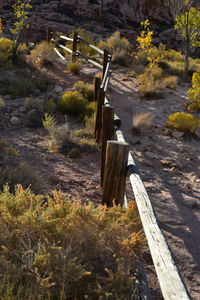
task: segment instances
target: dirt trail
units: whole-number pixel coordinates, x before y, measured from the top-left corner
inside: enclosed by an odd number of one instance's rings
[[[189,291],[193,299],[200,300],[200,236],[199,232],[200,216],[200,140],[186,140],[182,137],[171,137],[166,134],[165,129],[165,123],[169,114],[175,112],[184,110],[184,103],[188,86],[184,84],[178,87],[176,91],[167,90],[164,92],[163,99],[149,101],[139,99],[137,81],[138,80],[129,78],[125,75],[114,73],[111,82],[112,91],[111,94],[112,103],[122,120],[122,128],[127,141],[132,145],[131,148],[138,166],[144,183],[155,210],[158,219],[159,225],[171,249],[176,262],[180,270]],[[132,121],[133,115],[150,111],[154,115],[153,124],[145,132],[142,136],[136,137],[131,134]],[[144,256],[146,259],[146,269],[151,285],[153,299],[162,299],[157,280],[154,272],[149,254],[148,249]],[[174,161],[176,166],[170,168],[161,164],[162,159]],[[194,207],[191,206],[195,203]]]
[[[175,92],[165,90],[163,99],[149,101],[139,99],[137,81],[133,78],[128,78],[126,74],[114,72],[110,84],[111,102],[122,121],[122,127],[125,138],[130,144],[137,164],[158,218],[159,224],[167,240],[189,291],[195,300],[200,299],[200,236],[199,232],[200,224],[200,144],[199,140],[185,140],[181,137],[171,137],[166,134],[164,126],[168,115],[177,111],[183,111],[184,107],[185,95],[188,85],[180,85]],[[5,138],[19,149],[24,160],[41,173],[44,179],[44,184],[41,192],[50,193],[52,189],[59,189],[73,201],[79,199],[84,203],[90,201],[100,203],[102,193],[99,189],[99,163],[100,155],[98,151],[94,153],[81,153],[81,158],[71,159],[59,154],[49,153],[47,147],[47,139],[43,129],[31,129],[25,126],[23,119],[21,124],[17,126],[8,125],[0,128],[0,136]],[[52,72],[57,81],[58,85],[62,87],[64,91],[71,88],[74,82],[78,80],[92,81],[97,70],[85,65],[82,70],[80,76],[70,76],[61,63],[57,63]],[[133,115],[150,111],[154,116],[153,123],[142,136],[132,136],[131,131]],[[150,282],[153,298],[157,300],[162,299],[158,283],[148,249],[144,250],[145,266]],[[16,112],[25,106],[25,99],[7,101],[10,110]],[[175,163],[175,167],[163,166],[160,161],[164,159],[171,160]],[[80,125],[69,119],[69,125],[72,129]],[[130,200],[134,197],[129,184],[128,193]],[[196,206],[190,207],[192,202],[196,201]]]

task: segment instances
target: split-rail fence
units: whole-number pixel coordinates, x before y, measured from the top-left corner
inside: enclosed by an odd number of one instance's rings
[[[47,40],[56,44],[54,49],[62,60],[67,60],[58,49],[62,49],[70,53],[73,61],[75,61],[77,57],[81,57],[94,66],[102,71],[102,77],[95,77],[94,86],[95,84],[95,101],[97,101],[97,108],[95,129],[94,136],[97,143],[101,143],[101,158],[100,185],[103,190],[102,200],[102,204],[106,204],[108,207],[113,205],[113,203],[123,205],[127,208],[128,202],[125,191],[126,177],[129,176],[133,192],[143,226],[161,290],[164,300],[185,300],[192,299],[185,285],[182,277],[175,262],[169,247],[159,227],[153,207],[141,178],[128,144],[125,140],[121,128],[121,120],[115,113],[106,96],[111,75],[111,65],[112,59],[107,50],[103,51],[90,43],[83,38],[75,31],[72,38],[57,33],[51,28],[47,28]],[[76,49],[79,42],[82,42],[93,49],[103,57],[103,65],[91,59]],[[72,43],[72,50],[60,43],[55,39],[67,41]],[[151,298],[147,288],[144,292],[143,299],[149,300]]]

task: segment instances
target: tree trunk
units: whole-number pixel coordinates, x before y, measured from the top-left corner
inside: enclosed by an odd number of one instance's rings
[[[185,54],[185,72],[187,75],[189,68],[189,61],[190,49],[190,45],[189,41],[186,41]]]
[[[189,12],[188,10],[186,17],[186,37],[185,44],[186,42],[185,47],[185,72],[187,75],[189,68],[189,63],[190,47],[190,42],[189,27]]]

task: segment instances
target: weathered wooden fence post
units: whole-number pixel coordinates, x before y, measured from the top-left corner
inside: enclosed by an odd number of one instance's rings
[[[99,77],[95,77],[94,84],[95,96],[94,101],[97,102],[98,94],[100,88],[101,82],[101,78]]]
[[[108,139],[109,140],[113,140],[114,138],[114,109],[112,106],[108,105],[103,105],[102,110],[102,136],[101,141],[102,139],[101,156],[101,169],[100,186],[103,187],[104,172],[105,166],[106,147]]]
[[[102,107],[104,104],[105,97],[105,93],[103,89],[101,88],[100,88],[98,93],[97,102],[97,111],[96,115],[95,130],[95,135],[94,133],[95,140],[98,144],[100,141],[102,125]]]
[[[102,204],[106,204],[109,207],[113,205],[113,201],[116,205],[120,204],[122,206],[124,202],[124,198],[126,179],[127,168],[127,164],[129,148],[129,144],[124,142],[112,141],[107,141],[106,156],[106,160],[104,174],[103,189]]]
[[[74,31],[73,39],[72,52],[72,61],[74,62],[76,59],[77,43],[77,39],[78,35],[77,31]]]
[[[102,81],[106,70],[106,69],[109,57],[108,52],[105,48],[104,50],[103,63],[103,68],[102,79]]]
[[[53,37],[53,28],[48,26],[47,29],[47,42],[50,43],[50,42]]]

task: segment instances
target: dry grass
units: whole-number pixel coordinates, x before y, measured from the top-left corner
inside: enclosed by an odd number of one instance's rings
[[[178,77],[176,76],[169,76],[165,78],[163,78],[162,83],[163,87],[166,88],[172,89],[176,89],[178,82]]]
[[[143,113],[136,115],[133,116],[133,127],[141,128],[142,127],[148,127],[152,124],[153,116],[151,113],[152,112],[146,112],[148,113]]]

